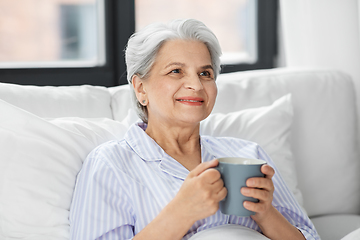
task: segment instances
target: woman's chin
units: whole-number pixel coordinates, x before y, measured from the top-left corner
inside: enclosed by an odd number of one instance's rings
[[[189,124],[190,125],[196,125],[201,124],[199,123],[208,117],[208,115],[204,115],[198,116],[192,115],[190,116],[185,116],[187,117],[183,116],[184,117],[177,119],[181,121],[180,122]]]
[[[184,112],[180,112],[169,114],[171,115],[164,118],[157,118],[153,115],[149,114],[149,123],[150,123],[156,127],[155,125],[169,125],[173,127],[181,126],[182,127],[193,127],[199,125],[201,121],[202,121],[207,118],[210,114],[210,113],[199,112],[193,111],[182,111]]]

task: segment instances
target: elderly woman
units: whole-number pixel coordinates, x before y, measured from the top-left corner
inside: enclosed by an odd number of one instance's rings
[[[230,138],[217,138],[199,135],[199,125],[212,111],[217,94],[216,78],[220,70],[220,59],[221,50],[215,35],[201,22],[189,19],[174,21],[168,24],[153,24],[134,34],[129,40],[126,52],[126,59],[129,83],[132,87],[138,113],[143,122],[132,125],[123,140],[108,142],[98,147],[89,154],[78,177],[70,213],[71,239],[172,239],[187,239],[198,232],[213,227],[226,224],[238,224],[258,231],[272,239],[318,239],[317,233],[309,219],[296,202],[280,176],[275,174],[273,162],[257,144],[240,139]],[[242,194],[259,199],[258,203],[249,202],[239,203],[256,214],[250,217],[241,217],[222,214],[219,210],[219,201],[225,198],[227,191],[223,184],[220,174],[214,167],[218,165],[217,157],[237,156],[262,159],[269,163],[261,168],[266,178],[252,178],[247,181],[247,187],[241,189]]]

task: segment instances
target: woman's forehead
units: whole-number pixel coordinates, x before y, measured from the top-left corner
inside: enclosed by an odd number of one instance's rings
[[[155,62],[165,64],[164,67],[168,66],[172,64],[182,65],[186,65],[187,62],[190,61],[198,62],[203,65],[212,65],[211,60],[210,53],[207,47],[203,42],[191,40],[171,40],[164,43],[159,50]]]

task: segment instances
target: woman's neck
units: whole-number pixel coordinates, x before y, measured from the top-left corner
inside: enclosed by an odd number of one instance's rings
[[[165,152],[176,160],[189,170],[191,170],[199,164],[201,163],[201,150],[200,143],[199,128],[200,124],[193,126],[180,126],[178,127],[174,126],[170,126],[163,124],[153,124],[149,122],[147,127],[146,132],[149,136],[157,142],[157,143]]]

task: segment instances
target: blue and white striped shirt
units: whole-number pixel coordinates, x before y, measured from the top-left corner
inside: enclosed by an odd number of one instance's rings
[[[189,172],[186,168],[170,156],[151,138],[145,132],[146,124],[140,123],[131,126],[122,141],[112,141],[101,145],[92,151],[84,162],[83,167],[78,175],[70,212],[70,240],[119,239],[131,239],[155,218],[159,213],[175,196]],[[275,189],[273,197],[273,204],[283,215],[288,221],[299,229],[307,239],[319,239],[314,226],[298,204],[282,179],[272,161],[264,151],[256,143],[234,138],[217,138],[206,136],[201,136],[201,150],[202,162],[210,161],[215,158],[237,156],[262,159],[275,169],[276,173],[273,178]],[[189,230],[183,239],[187,239],[198,232],[206,229],[225,224],[239,224],[260,231],[259,226],[249,217],[239,217],[231,215],[224,215],[219,210],[216,214],[196,222]]]

